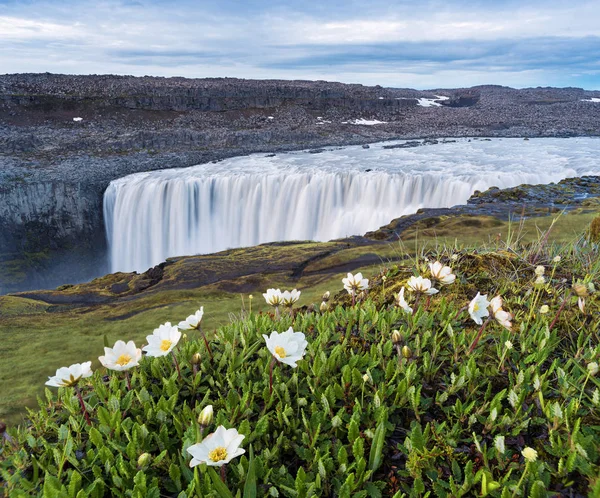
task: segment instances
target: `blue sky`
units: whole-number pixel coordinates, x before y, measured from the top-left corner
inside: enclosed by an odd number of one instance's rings
[[[0,73],[25,72],[51,72],[89,74],[107,73],[162,76],[318,79],[397,87],[433,88],[499,84],[516,87],[539,86],[576,86],[600,90],[600,6],[598,0],[548,1],[485,0],[385,1],[216,0],[212,2],[185,0],[100,0],[93,2],[73,0],[0,0]]]

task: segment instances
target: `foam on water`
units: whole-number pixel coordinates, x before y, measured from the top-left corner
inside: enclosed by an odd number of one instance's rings
[[[113,271],[143,271],[173,256],[215,252],[220,250],[282,240],[326,240],[363,233],[389,223],[392,219],[424,207],[447,207],[465,202],[474,190],[483,190],[493,186],[504,188],[526,183],[533,184],[555,182],[567,177],[600,174],[598,155],[600,140],[592,138],[568,139],[495,139],[491,141],[459,139],[455,142],[404,149],[386,149],[392,142],[372,144],[368,150],[358,146],[335,149],[316,154],[296,152],[271,156],[257,154],[186,168],[133,174],[111,182],[104,195],[104,214]]]

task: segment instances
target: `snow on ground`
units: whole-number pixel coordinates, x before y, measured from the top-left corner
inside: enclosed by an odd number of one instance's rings
[[[74,117],[73,120],[75,122],[80,122],[84,119],[80,117]]]
[[[275,118],[272,116],[268,116],[267,119],[272,120]]]
[[[356,119],[352,121],[345,121],[341,123],[344,124],[349,124],[360,125],[371,126],[381,124],[385,124],[388,122],[385,122],[377,120],[369,120],[362,118],[358,119]]]
[[[405,97],[397,98],[397,100],[417,100],[417,105],[423,107],[441,107],[442,105],[438,101],[448,100],[450,97],[444,96],[436,95],[434,99],[430,98],[407,98]]]
[[[330,123],[332,122],[328,120],[324,120],[323,117],[318,116],[317,119],[318,120],[317,125],[321,125],[323,124]]]
[[[600,98],[597,98],[593,97],[589,99],[581,99],[582,101],[589,102],[593,102],[600,103]]]

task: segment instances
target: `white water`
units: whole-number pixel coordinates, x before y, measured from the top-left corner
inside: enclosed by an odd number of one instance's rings
[[[173,256],[215,252],[229,248],[282,240],[327,240],[367,232],[389,223],[392,219],[424,207],[447,207],[465,202],[474,190],[483,190],[492,186],[504,188],[525,183],[550,183],[569,177],[600,173],[600,140],[591,138],[570,139],[495,139],[490,141],[459,139],[454,143],[443,143],[406,149],[383,149],[392,142],[373,144],[368,150],[358,146],[329,150],[315,155],[303,151],[267,157],[263,154],[256,154],[193,167],[134,174],[111,182],[104,195],[104,213],[110,250],[112,271],[143,271]]]

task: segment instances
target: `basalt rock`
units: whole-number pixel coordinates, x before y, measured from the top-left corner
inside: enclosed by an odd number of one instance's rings
[[[598,104],[581,101],[600,94],[575,88],[557,89],[540,88],[517,90],[496,86],[484,86],[466,89],[420,91],[315,81],[162,78],[121,76],[68,76],[48,74],[0,75],[0,293],[19,289],[50,287],[69,281],[80,281],[105,272],[104,226],[101,213],[102,193],[111,180],[135,172],[187,166],[255,152],[271,153],[302,149],[319,150],[326,146],[360,145],[382,140],[427,138],[435,140],[450,136],[547,137],[600,134]],[[444,96],[441,107],[420,107],[417,98],[434,99]],[[385,122],[374,127],[351,124],[358,118]]]

